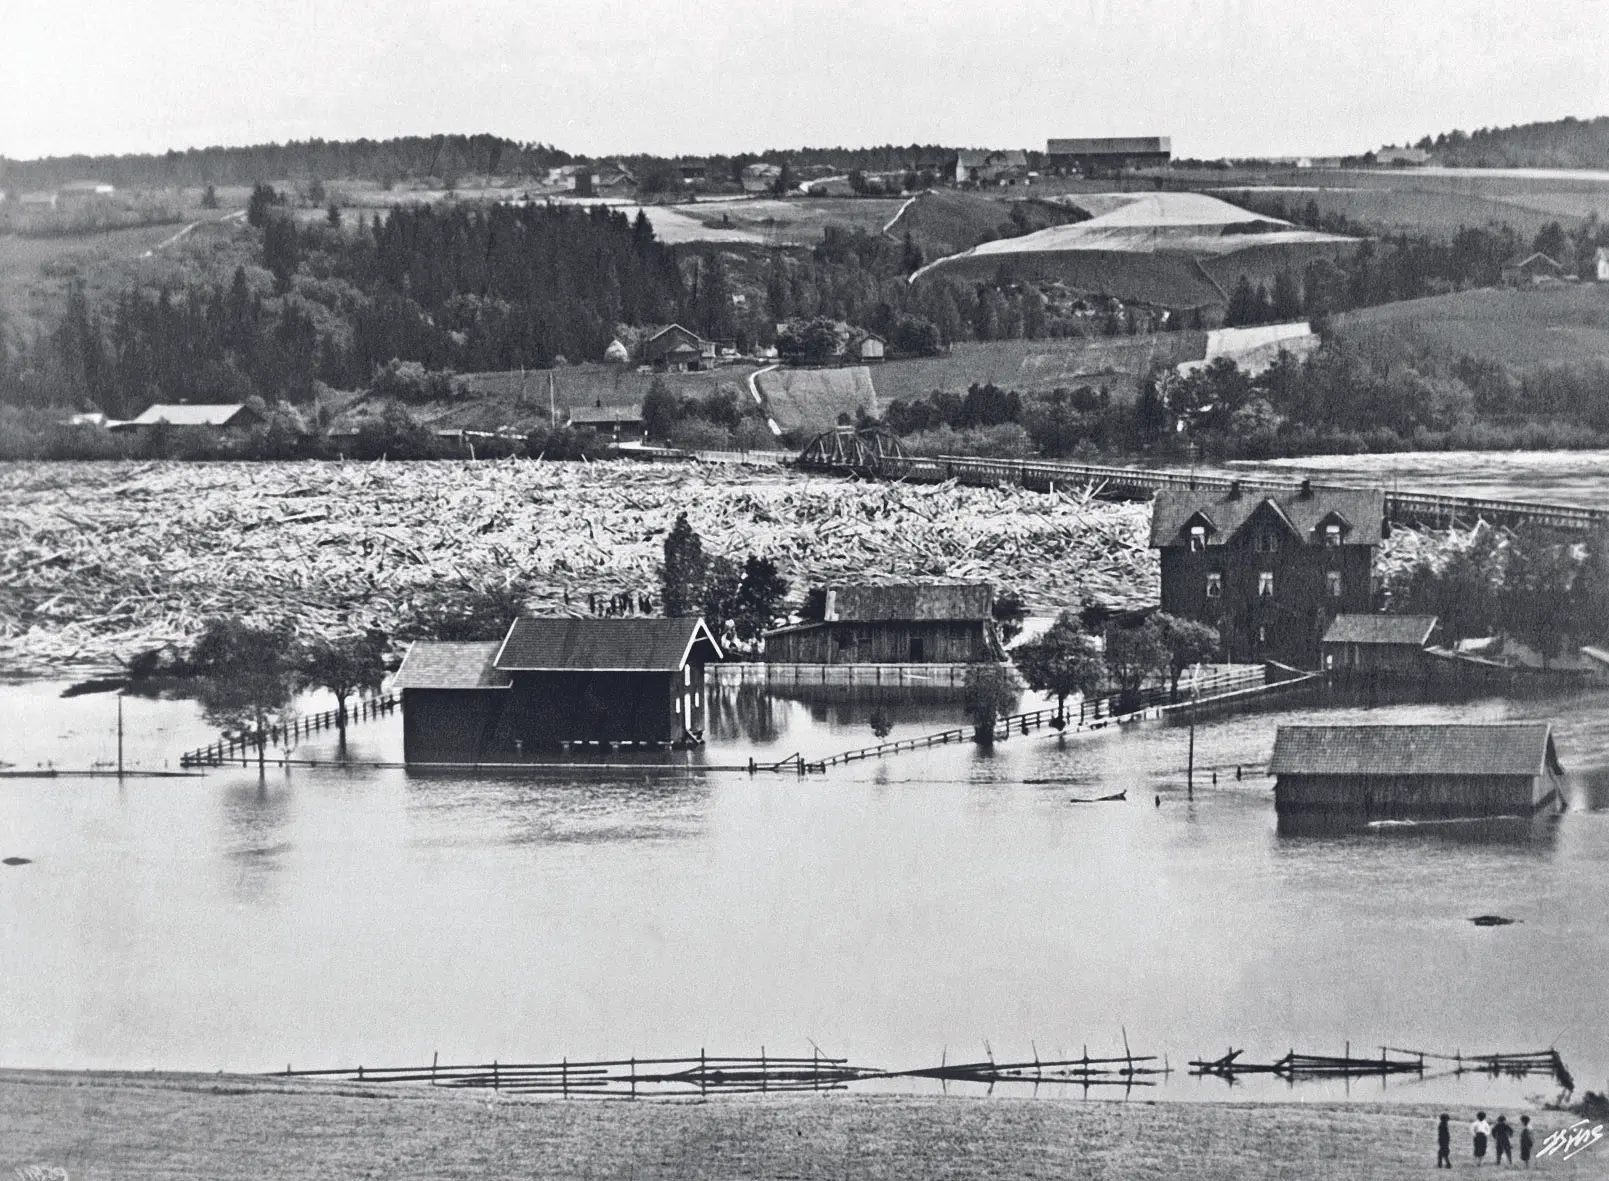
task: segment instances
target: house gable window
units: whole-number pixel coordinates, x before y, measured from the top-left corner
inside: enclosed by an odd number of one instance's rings
[[[1274,576],[1272,572],[1265,571],[1259,573],[1257,593],[1260,598],[1271,598],[1274,594]]]
[[[1278,551],[1280,547],[1280,540],[1278,534],[1268,530],[1260,530],[1254,535],[1253,544],[1255,552],[1262,553],[1273,553]]]

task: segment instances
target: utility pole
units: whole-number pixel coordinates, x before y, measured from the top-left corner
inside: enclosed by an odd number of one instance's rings
[[[1189,716],[1189,730],[1187,776],[1187,799],[1193,799],[1193,774],[1195,715],[1194,706],[1197,698],[1199,665],[1192,669],[1190,687],[1190,696],[1191,708]]]
[[[551,368],[548,373],[548,379],[550,406],[550,427],[556,428],[555,376]]]
[[[123,702],[124,693],[120,691],[117,695],[117,770],[119,781],[124,777],[124,741]]]

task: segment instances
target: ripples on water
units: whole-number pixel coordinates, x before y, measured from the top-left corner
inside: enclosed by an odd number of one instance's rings
[[[1236,1045],[1256,1059],[1393,1045],[1474,1052],[1559,1046],[1584,1087],[1609,1075],[1600,1008],[1609,987],[1609,812],[1609,693],[1560,700],[1271,712],[1197,726],[1195,792],[1184,787],[1188,731],[1154,724],[1072,739],[1014,736],[988,754],[959,744],[815,776],[703,774],[678,765],[525,775],[444,776],[323,768],[219,770],[202,780],[13,780],[0,782],[0,852],[34,859],[0,871],[0,957],[28,968],[0,975],[0,1060],[15,1065],[258,1069],[418,1060],[542,1058],[824,1049],[875,1066],[914,1067],[960,1057],[1113,1053],[1125,1028],[1135,1049],[1181,1061]],[[1261,769],[1280,721],[1497,719],[1551,717],[1572,783],[1573,810],[1558,819],[1281,832]],[[821,754],[874,741],[866,721],[874,705],[893,715],[896,736],[950,727],[961,719],[954,691],[816,689],[721,694],[708,761]],[[56,687],[0,687],[0,715],[30,719],[0,755],[19,763],[103,754],[114,714],[111,698],[55,699]],[[1300,1085],[1296,1096],[1515,1101],[1547,1083],[1471,1080]],[[128,703],[130,756],[149,763],[208,737],[186,702]],[[395,716],[351,730],[354,758],[395,758],[401,728]],[[1223,1082],[1175,1077],[1148,1096],[1223,1098]],[[1285,1085],[1264,1077],[1235,1088],[1237,1097],[1285,1098]],[[1482,912],[1508,915],[1514,926],[1476,929],[1467,920]],[[1069,801],[1121,789],[1125,802],[1077,805]],[[323,737],[301,753],[332,754]]]

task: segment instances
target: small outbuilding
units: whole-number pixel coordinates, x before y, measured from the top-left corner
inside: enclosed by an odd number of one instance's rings
[[[1296,725],[1279,727],[1268,773],[1277,777],[1274,802],[1280,815],[1328,813],[1375,819],[1523,816],[1563,801],[1563,776],[1549,722],[1424,725]]]
[[[149,432],[160,427],[190,434],[205,433],[239,433],[263,424],[264,420],[259,413],[243,403],[215,404],[195,404],[185,403],[169,404],[155,403],[133,419],[109,425],[110,429],[140,433]]]
[[[605,406],[598,400],[593,406],[573,408],[569,413],[567,423],[571,428],[590,429],[618,441],[639,440],[645,435],[645,423],[641,404]]]
[[[1004,654],[993,620],[993,588],[986,583],[944,582],[828,587],[822,593],[822,618],[770,631],[763,638],[767,663],[820,664],[982,663],[1003,660]]]
[[[580,744],[652,746],[695,745],[703,741],[707,711],[704,668],[722,656],[714,637],[700,618],[595,618],[522,616],[514,622],[503,640],[485,643],[414,642],[392,684],[403,694],[405,760],[411,763],[514,762],[533,753]]]
[[[1321,644],[1324,669],[1328,671],[1347,671],[1411,673],[1421,670],[1423,651],[1432,643],[1438,622],[1437,616],[1372,613],[1336,615],[1324,633]]]

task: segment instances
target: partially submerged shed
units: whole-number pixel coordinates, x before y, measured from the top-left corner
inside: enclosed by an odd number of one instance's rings
[[[1438,624],[1437,616],[1364,613],[1336,615],[1322,637],[1323,667],[1327,670],[1403,673],[1412,673],[1421,670],[1423,653],[1431,642]]]
[[[592,618],[523,616],[513,622],[504,640],[485,643],[415,642],[393,682],[403,696],[405,759],[411,763],[507,762],[538,751],[577,744],[669,746],[702,742],[707,714],[704,667],[722,655],[707,626],[698,618]]]
[[[1549,722],[1424,725],[1281,725],[1268,771],[1276,776],[1275,807],[1279,814],[1338,813],[1377,819],[1471,817],[1528,815],[1550,804],[1562,804],[1563,776]]]
[[[826,664],[971,663],[999,661],[1004,655],[993,621],[993,588],[985,583],[935,582],[827,587],[823,592],[822,618],[770,631],[764,637],[765,660],[771,663]]]

